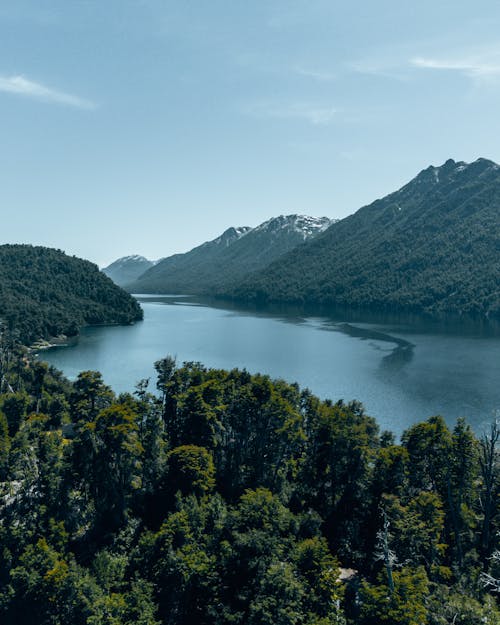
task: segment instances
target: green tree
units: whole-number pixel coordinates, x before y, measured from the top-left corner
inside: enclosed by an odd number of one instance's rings
[[[30,399],[29,395],[23,391],[1,395],[0,400],[1,409],[6,418],[8,423],[9,433],[11,437],[16,434],[23,420],[25,419]]]
[[[391,593],[384,575],[379,576],[377,584],[371,584],[365,581],[362,583],[360,591],[361,612],[360,616],[362,625],[380,625],[386,623],[390,625],[426,625],[428,614],[425,604],[425,599],[428,594],[429,588],[427,577],[423,568],[413,569],[405,567],[399,571],[395,571],[393,575],[394,581],[394,589]]]
[[[87,485],[95,506],[100,523],[110,529],[115,529],[125,523],[129,499],[140,486],[141,465],[140,461],[144,450],[138,439],[137,415],[128,405],[114,404],[99,412],[95,420],[84,425],[75,444],[78,453],[77,466],[81,479]]]
[[[215,485],[215,470],[212,457],[209,451],[203,447],[199,447],[194,445],[184,445],[174,449],[167,455],[167,477],[169,485],[169,489],[173,493],[180,490],[183,495],[194,494],[198,496],[206,495],[212,491]]]
[[[109,387],[104,384],[101,373],[94,371],[83,371],[78,376],[73,385],[73,392],[71,396],[71,412],[72,416],[75,421],[90,422],[96,418],[99,411],[109,406],[113,400],[114,395]]]
[[[4,414],[0,412],[0,481],[4,481],[7,475],[9,454],[10,448],[10,439],[9,435],[7,418]]]

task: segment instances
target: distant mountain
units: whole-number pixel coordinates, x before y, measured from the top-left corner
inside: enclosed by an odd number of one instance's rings
[[[436,314],[447,313],[500,316],[500,167],[491,161],[480,159],[470,164],[449,160],[440,167],[429,167],[401,189],[360,209],[354,214],[334,224],[317,238],[281,257],[263,270],[242,280],[238,287],[224,293],[240,300],[259,302],[286,302],[348,306],[389,311],[412,311]]]
[[[148,269],[156,264],[156,262],[149,260],[142,256],[138,255],[132,255],[120,258],[101,270],[102,272],[112,279],[115,284],[122,286],[126,285],[134,281]]]
[[[327,217],[319,218],[296,215],[275,217],[252,229],[247,227],[230,228],[217,238],[203,244],[184,254],[178,254],[164,259],[149,269],[138,279],[126,287],[129,291],[139,293],[170,293],[209,294],[218,289],[228,288],[242,279],[251,272],[259,270],[292,249],[317,235],[332,223]]]
[[[91,262],[67,255],[60,250],[26,245],[1,245],[0,250],[0,320],[6,325],[17,331],[22,342],[29,343],[40,338],[46,339],[60,334],[75,335],[83,325],[93,324],[129,323],[142,318],[142,310],[134,298],[117,286]]]

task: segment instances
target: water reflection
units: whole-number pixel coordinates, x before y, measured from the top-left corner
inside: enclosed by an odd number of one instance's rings
[[[450,424],[464,414],[479,432],[491,419],[492,411],[500,406],[500,341],[484,326],[464,330],[461,335],[451,321],[440,334],[436,325],[422,322],[414,326],[401,318],[383,324],[371,318],[306,316],[297,308],[286,314],[283,308],[254,311],[193,298],[183,296],[142,298],[145,320],[133,326],[85,329],[77,347],[56,350],[40,355],[73,378],[83,369],[101,370],[106,381],[118,392],[132,390],[139,379],[150,377],[155,380],[154,362],[168,354],[177,356],[178,362],[197,360],[208,366],[229,369],[237,367],[297,382],[323,398],[352,400],[357,399],[364,403],[368,412],[378,419],[382,427],[400,433],[411,424],[435,414],[443,414]]]

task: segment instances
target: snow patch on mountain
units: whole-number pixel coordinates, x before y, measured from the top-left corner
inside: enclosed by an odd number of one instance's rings
[[[253,229],[253,232],[263,231],[272,232],[286,231],[300,233],[305,241],[306,240],[320,233],[330,226],[335,221],[325,217],[314,217],[303,215],[294,214],[292,215],[282,215],[270,219]]]

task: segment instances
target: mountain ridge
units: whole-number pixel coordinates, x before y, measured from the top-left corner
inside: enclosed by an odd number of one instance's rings
[[[500,257],[498,245],[500,238],[500,167],[492,161],[479,159],[470,164],[450,159],[439,167],[429,166],[398,190],[361,208],[353,214],[335,223],[313,240],[277,259],[264,270],[247,277],[232,289],[219,291],[217,296],[258,303],[272,302],[350,306],[380,310],[423,312],[431,314],[450,313],[499,316],[500,307],[498,285],[500,281]]]
[[[164,259],[148,269],[136,281],[124,286],[129,292],[180,293],[208,294],[224,285],[232,284],[251,272],[267,266],[270,262],[294,247],[315,236],[330,224],[331,220],[325,217],[317,218],[300,215],[282,215],[270,219],[254,228],[244,227],[229,227],[218,237],[202,244],[183,254],[176,254]]]

